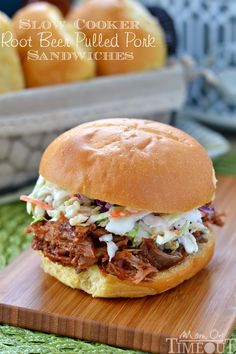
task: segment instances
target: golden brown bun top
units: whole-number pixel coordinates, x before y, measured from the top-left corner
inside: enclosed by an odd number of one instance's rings
[[[118,118],[95,121],[83,124],[72,129],[58,137],[55,141],[51,143],[44,153],[40,165],[40,173],[45,179],[54,183],[72,193],[80,193],[90,197],[121,205],[143,210],[165,213],[183,212],[208,203],[212,198],[215,191],[212,163],[203,147],[194,139],[182,131],[168,125],[152,121],[135,119]]]
[[[93,41],[95,37],[102,35],[103,41],[109,40],[113,37],[118,36],[118,46],[94,46],[93,50],[100,53],[105,52],[120,53],[120,59],[115,59],[115,56],[108,60],[97,59],[97,75],[107,75],[123,73],[140,71],[163,67],[166,62],[166,46],[163,32],[158,22],[140,2],[132,0],[88,0],[83,2],[78,6],[72,9],[67,18],[78,27],[78,19],[80,20],[79,24],[83,27],[79,30],[85,33],[86,37]],[[98,23],[104,22],[107,25],[102,29],[83,26],[83,20]],[[155,41],[148,45],[144,45],[143,43],[150,35]],[[108,24],[112,21],[117,24],[117,28],[110,28]],[[118,28],[121,22],[126,24],[126,29]],[[122,53],[132,53],[132,58],[128,55],[121,54]],[[133,22],[137,23],[137,26],[132,27]],[[142,42],[141,47],[136,41]],[[136,42],[132,41],[135,36]],[[98,44],[98,40],[95,42]]]

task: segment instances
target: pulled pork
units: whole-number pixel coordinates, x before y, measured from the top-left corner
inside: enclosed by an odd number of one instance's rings
[[[205,225],[206,224],[213,224],[217,226],[222,227],[224,224],[224,222],[222,218],[223,217],[226,215],[223,213],[221,213],[213,212],[212,215],[206,214],[202,219]]]
[[[25,233],[33,233],[34,235],[32,242],[32,248],[35,250],[39,250],[43,252],[43,254],[51,260],[67,266],[73,266],[78,271],[83,270],[96,263],[108,262],[108,258],[106,243],[99,241],[99,238],[108,232],[103,228],[97,228],[95,224],[83,227],[75,226],[71,226],[66,218],[62,217],[56,222],[44,221],[38,222],[28,226],[25,230]],[[128,247],[129,238],[125,236],[121,237],[115,235],[113,239],[119,249],[123,249],[124,247]]]
[[[142,254],[156,269],[160,270],[167,269],[181,262],[184,258],[185,254],[184,250],[182,246],[177,249],[179,250],[172,251],[168,253],[167,251],[163,251],[157,247],[153,239],[143,239],[143,241],[141,245],[141,250]]]
[[[138,283],[145,279],[146,280],[151,279],[149,278],[157,273],[157,269],[149,263],[149,261],[143,257],[142,253],[137,252],[136,254],[126,249],[127,250],[117,251],[114,257],[110,263],[104,264],[102,268],[105,272],[117,276],[120,280],[131,279],[134,283]]]
[[[115,275],[121,280],[128,279],[132,280],[135,284],[144,280],[149,281],[159,271],[169,268],[183,261],[187,255],[181,245],[176,251],[160,250],[152,239],[144,239],[138,248],[132,248],[132,243],[130,238],[126,236],[119,236],[113,235],[113,241],[119,249],[109,263],[106,243],[98,238],[108,233],[105,229],[94,224],[87,226],[71,226],[66,218],[62,215],[58,221],[52,222],[46,220],[31,224],[25,229],[25,233],[33,233],[32,248],[43,252],[43,254],[51,260],[66,266],[73,266],[77,272],[82,271],[86,269],[93,264],[97,264],[104,273]],[[203,219],[205,224],[212,223],[222,227],[223,223],[220,214],[215,213],[210,216],[205,215]],[[201,232],[195,232],[194,235],[198,243],[207,242],[207,240]]]

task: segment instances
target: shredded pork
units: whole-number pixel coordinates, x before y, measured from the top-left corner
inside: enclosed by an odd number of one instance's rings
[[[149,238],[144,238],[139,246],[133,247],[131,237],[113,235],[112,239],[118,249],[113,258],[109,261],[106,242],[98,240],[108,232],[105,229],[94,224],[87,226],[71,226],[68,220],[62,214],[60,219],[55,222],[45,220],[34,223],[30,225],[25,229],[25,233],[33,233],[32,249],[42,251],[44,255],[54,262],[67,266],[73,266],[77,272],[83,271],[93,264],[97,264],[104,273],[114,275],[123,280],[128,279],[138,283],[144,280],[149,281],[159,271],[169,268],[183,261],[187,254],[184,250],[183,246],[179,246],[176,250],[172,251],[158,248],[153,239]],[[212,216],[204,216],[203,220],[205,224],[215,224],[219,226],[223,226],[222,215],[214,213]],[[198,243],[207,242],[207,239],[202,232],[197,231],[193,234]]]

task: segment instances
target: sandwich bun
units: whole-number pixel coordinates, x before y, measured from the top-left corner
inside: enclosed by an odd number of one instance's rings
[[[132,0],[89,0],[83,2],[79,6],[72,9],[66,18],[70,21],[78,28],[78,18],[85,22],[102,23],[108,24],[105,28],[91,28],[85,25],[80,31],[84,33],[89,40],[93,40],[95,35],[97,39],[101,35],[104,42],[109,41],[117,35],[118,37],[118,45],[114,46],[100,46],[98,39],[91,49],[99,55],[97,62],[97,75],[106,75],[126,73],[148,70],[163,67],[166,63],[166,56],[167,50],[163,32],[157,20],[148,11],[143,5],[136,1]],[[109,28],[108,23],[112,21],[117,24],[124,23],[129,27],[124,29],[116,28]],[[145,41],[149,37],[153,38],[149,44]],[[133,22],[138,24],[132,28]]]
[[[64,133],[51,143],[43,154],[39,170],[41,175],[47,180],[72,193],[80,193],[92,199],[97,199],[116,204],[141,210],[163,213],[174,213],[188,211],[210,202],[214,198],[215,184],[215,178],[211,160],[203,147],[192,137],[180,130],[168,125],[157,122],[139,119],[114,118],[95,121],[80,125]]]
[[[44,2],[39,2],[28,5],[18,11],[15,15],[13,19],[14,28],[18,41],[31,38],[31,44],[28,40],[25,46],[18,45],[18,50],[21,60],[25,76],[27,87],[34,87],[72,82],[92,78],[95,74],[95,62],[85,56],[80,58],[79,52],[87,53],[87,49],[82,43],[78,44],[76,38],[76,34],[71,24],[62,22],[64,20],[61,13],[57,7]],[[44,46],[40,45],[40,35],[43,31]],[[48,30],[43,29],[43,23],[51,24]],[[36,28],[28,28],[31,23],[36,23]],[[63,61],[64,53],[70,57]],[[20,21],[24,20],[24,24],[28,21],[28,25],[23,25]],[[50,36],[47,43],[46,36]],[[78,53],[77,57],[73,56]]]
[[[12,91],[15,91],[23,89],[25,85],[24,82],[23,72],[21,66],[20,59],[16,49],[8,44],[4,44],[4,42],[2,39],[0,54],[0,94]],[[0,12],[0,37],[4,36],[5,41],[9,40],[12,35],[12,39],[15,38],[13,30],[12,22],[4,13]]]
[[[159,271],[151,281],[143,281],[137,284],[133,283],[132,281],[126,280],[121,281],[115,276],[108,274],[103,274],[97,265],[90,266],[87,270],[76,273],[73,267],[65,266],[51,261],[40,252],[42,264],[41,265],[43,270],[63,283],[71,288],[83,290],[94,297],[114,298],[119,297],[142,297],[148,295],[154,295],[165,291],[175,287],[193,276],[206,266],[212,257],[214,250],[214,243],[215,243],[213,234],[208,234],[208,242],[199,244],[199,248],[198,252],[187,256],[183,262],[166,270]]]

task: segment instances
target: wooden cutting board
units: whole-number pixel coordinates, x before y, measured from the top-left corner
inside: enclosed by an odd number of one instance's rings
[[[224,228],[215,229],[217,238],[215,255],[209,266],[193,278],[174,289],[160,295],[138,299],[93,299],[88,295],[80,291],[68,288],[51,277],[43,273],[40,268],[38,255],[29,249],[0,274],[0,322],[22,327],[79,338],[107,343],[113,345],[161,353],[184,352],[183,345],[188,345],[190,353],[202,352],[202,345],[206,353],[219,352],[225,339],[229,337],[235,324],[236,302],[235,260],[236,240],[236,178],[230,177],[223,177],[219,179],[216,204],[218,211],[226,211],[227,217]]]

